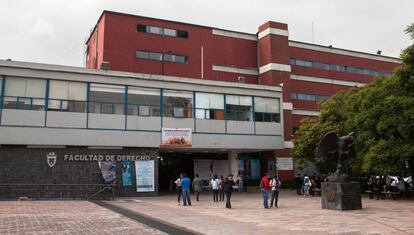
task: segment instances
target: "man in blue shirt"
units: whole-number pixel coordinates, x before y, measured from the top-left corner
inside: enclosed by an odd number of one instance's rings
[[[191,206],[190,191],[191,184],[191,180],[189,179],[185,173],[183,173],[183,179],[181,180],[181,184],[183,196],[183,205],[186,206],[188,201],[188,205]]]

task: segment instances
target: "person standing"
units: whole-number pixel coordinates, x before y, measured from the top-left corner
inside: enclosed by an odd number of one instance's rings
[[[308,176],[305,173],[304,178],[304,195],[305,197],[309,196],[309,192],[311,184]]]
[[[296,189],[297,196],[298,195],[302,195],[302,186],[303,184],[301,179],[299,175],[296,175],[295,180],[294,178],[294,182]]]
[[[269,182],[269,180],[267,172],[265,172],[264,175],[261,180],[261,188],[263,191],[263,204],[265,209],[269,209],[268,202],[268,193],[271,188]]]
[[[277,176],[276,176],[270,181],[271,191],[272,191],[270,207],[273,207],[273,202],[275,206],[277,209],[278,207],[278,198],[281,185],[281,183]]]
[[[219,186],[219,197],[220,199],[218,200],[223,201],[224,201],[224,180],[223,175],[221,175],[218,180]]]
[[[214,176],[210,183],[212,187],[213,193],[213,200],[214,202],[218,202],[219,185],[218,178],[217,180],[217,175],[214,175]]]
[[[180,205],[180,200],[182,193],[181,181],[182,179],[182,172],[179,177],[175,182],[177,191],[178,191],[178,205]]]
[[[231,209],[231,197],[233,189],[234,182],[233,179],[233,175],[229,175],[224,181],[224,186],[223,190],[226,194],[226,208]]]
[[[244,175],[240,172],[238,179],[238,182],[239,188],[238,188],[240,193],[244,192]]]
[[[192,184],[194,192],[196,193],[196,201],[199,201],[199,195],[201,191],[202,187],[201,185],[201,181],[198,174],[196,174],[194,179],[193,180],[193,184]]]
[[[181,180],[181,184],[183,195],[183,206],[187,206],[187,202],[189,206],[191,206],[190,191],[191,184],[191,180],[189,179],[185,173],[182,174],[183,179]]]

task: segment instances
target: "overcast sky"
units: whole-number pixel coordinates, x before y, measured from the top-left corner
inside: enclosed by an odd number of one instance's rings
[[[14,60],[77,66],[83,66],[84,58],[84,43],[94,25],[103,10],[108,10],[191,23],[256,34],[258,26],[269,20],[283,22],[289,24],[290,40],[307,42],[372,53],[382,49],[383,55],[398,57],[402,49],[406,47],[412,43],[403,30],[414,21],[414,0],[284,0],[187,0],[103,0],[0,0],[0,59],[10,58]],[[314,41],[312,35],[312,21],[314,25]]]

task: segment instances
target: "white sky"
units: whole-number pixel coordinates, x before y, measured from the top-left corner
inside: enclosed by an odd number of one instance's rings
[[[332,45],[336,47],[373,53],[381,49],[384,55],[398,57],[402,49],[406,47],[412,43],[403,30],[414,21],[414,0],[284,0],[129,0],[0,0],[0,59],[10,58],[14,60],[77,66],[83,66],[83,60],[84,42],[103,10],[108,10],[215,27],[251,33],[256,33],[259,26],[269,20],[283,22],[289,24],[290,40],[308,42],[312,43],[312,21],[314,25],[315,44]]]

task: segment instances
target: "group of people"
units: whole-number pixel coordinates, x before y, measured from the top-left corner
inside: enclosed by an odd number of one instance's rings
[[[269,177],[267,173],[265,173],[261,180],[260,184],[260,188],[263,192],[263,205],[265,209],[273,208],[273,204],[277,209],[278,205],[278,198],[280,190],[281,184],[281,183],[277,176],[275,176],[272,178]],[[271,197],[270,208],[268,204],[269,193],[271,193]]]
[[[318,176],[320,175],[309,176],[305,174],[303,178],[303,180],[300,176],[296,176],[294,182],[297,194],[298,195],[302,195],[306,197],[315,196],[315,194],[320,194],[321,187],[321,183],[325,181],[326,181],[326,177]]]
[[[231,174],[226,177],[214,175],[209,183],[212,189],[213,193],[213,202],[225,201],[224,200],[226,197],[226,208],[231,209],[231,197],[234,190],[234,186],[238,184],[239,192],[244,192],[245,188],[245,183],[244,177],[242,178],[234,179]],[[263,201],[264,208],[268,209],[274,206],[276,209],[278,206],[278,199],[281,183],[277,176],[273,177],[274,178],[269,177],[266,172],[260,182],[260,188],[263,192],[263,196],[264,202]],[[183,206],[191,206],[190,190],[191,186],[191,181],[185,173],[181,173],[179,178],[175,182],[176,186],[178,190],[178,204],[180,206],[181,196],[183,200]],[[192,183],[192,188],[196,195],[196,200],[199,201],[199,195],[201,191],[202,187],[202,182],[197,173]],[[269,207],[269,193],[271,198]]]
[[[398,194],[401,196],[401,194],[406,192],[409,188],[409,184],[402,179],[404,178],[398,177],[398,179],[399,180],[393,179],[389,176],[371,176],[369,177],[364,177],[361,181],[361,189],[366,192],[369,192],[370,198],[371,199],[373,199],[375,195],[378,201],[381,197],[382,200],[386,194],[394,193],[395,195]]]
[[[226,194],[226,208],[231,208],[231,196],[233,191],[233,187],[236,183],[233,178],[233,175],[230,175],[224,179],[224,176],[217,177],[217,175],[214,175],[210,182],[213,192],[213,201],[215,202],[224,201],[224,197]],[[191,206],[190,190],[191,186],[191,181],[185,173],[181,173],[179,178],[175,182],[177,188],[178,194],[178,205],[180,205],[180,200],[182,195],[183,201],[183,206]],[[202,189],[202,182],[197,173],[194,179],[193,178],[192,187],[196,195],[196,201],[199,201],[199,196]]]

